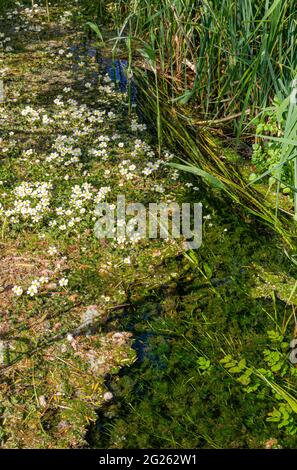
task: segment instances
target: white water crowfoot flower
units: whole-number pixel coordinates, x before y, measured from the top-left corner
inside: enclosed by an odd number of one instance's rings
[[[36,182],[34,183],[24,182],[13,190],[15,198],[13,208],[5,211],[5,215],[9,218],[11,224],[18,223],[20,219],[33,223],[39,223],[48,212],[50,207],[51,196],[50,191],[52,187],[51,183],[45,182]]]
[[[110,392],[105,392],[103,396],[103,398],[105,401],[109,401],[113,399],[113,394]]]
[[[36,294],[38,293],[38,286],[35,284],[33,284],[28,288],[27,293],[30,297],[32,297]]]
[[[61,287],[65,287],[67,286],[69,281],[68,280],[68,279],[64,277],[65,278],[63,278],[59,280],[59,284]]]
[[[26,292],[30,297],[34,297],[38,292],[39,288],[43,285],[48,283],[50,279],[46,276],[41,276],[41,277],[32,281]],[[12,290],[12,291],[16,296],[21,297],[24,292],[23,288],[20,286],[15,285]]]
[[[48,250],[48,254],[51,256],[52,256],[58,253],[58,251],[56,247],[54,246],[50,246]]]
[[[15,285],[12,289],[12,292],[17,296],[21,296],[23,293],[23,288],[19,286]]]

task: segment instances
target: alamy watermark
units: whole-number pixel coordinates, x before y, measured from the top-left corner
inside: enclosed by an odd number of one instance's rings
[[[175,202],[169,203],[149,203],[147,207],[140,203],[126,203],[125,195],[118,195],[116,204],[112,204],[104,202],[98,204],[95,213],[98,218],[94,228],[95,236],[99,239],[107,238],[123,242],[127,240],[135,241],[147,238],[154,239],[183,239],[184,250],[197,249],[201,246],[202,240],[202,203],[185,203],[179,204]]]

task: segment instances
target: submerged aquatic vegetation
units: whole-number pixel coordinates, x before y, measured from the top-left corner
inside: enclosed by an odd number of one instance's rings
[[[133,326],[139,360],[127,373],[111,379],[109,386],[116,400],[101,410],[97,425],[92,425],[89,438],[91,445],[103,448],[253,448],[264,447],[271,437],[282,447],[294,447],[296,429],[296,368],[288,360],[289,342],[294,334],[293,307],[292,286],[284,291],[287,282],[279,274],[280,267],[288,269],[285,258],[280,258],[277,247],[267,241],[270,255],[268,260],[262,237],[248,230],[226,210],[214,212],[206,224],[204,245],[198,253],[180,266],[180,276],[171,279],[167,286],[160,285],[158,290],[145,290],[142,297],[138,298],[133,310],[124,324]],[[228,218],[233,235],[228,235],[220,224]],[[173,261],[167,261],[166,266],[167,271],[174,270]],[[258,265],[249,265],[250,259],[258,261]],[[259,265],[266,265],[267,272],[262,272]]]

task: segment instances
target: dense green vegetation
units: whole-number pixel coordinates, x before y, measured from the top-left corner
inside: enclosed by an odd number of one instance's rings
[[[229,197],[243,205],[278,231],[289,245],[291,236],[287,232],[289,220],[281,219],[284,212],[296,218],[297,204],[296,190],[297,182],[295,163],[297,119],[296,100],[296,15],[294,2],[277,0],[269,2],[233,1],[204,1],[166,0],[161,5],[153,1],[140,0],[131,2],[89,1],[86,11],[100,23],[114,29],[117,33],[110,40],[114,56],[120,45],[126,48],[131,71],[131,56],[133,55],[134,74],[140,75],[139,84],[147,95],[142,104],[149,108],[146,113],[149,120],[155,115],[154,122],[160,148],[163,139],[168,146],[168,133],[173,149],[188,142],[186,159],[194,163],[196,173],[198,168],[215,176],[224,184]],[[240,169],[224,162],[226,147],[233,140],[232,147],[250,156],[251,150],[250,146],[254,141],[256,119],[261,119],[263,134],[257,133],[255,156],[252,161],[257,167],[247,169],[250,177],[242,179]],[[276,157],[272,158],[259,158],[259,150],[268,139],[272,147],[277,144]],[[269,128],[271,122],[277,122],[277,135],[268,133],[265,127]],[[269,191],[256,184],[269,181]],[[229,138],[219,145],[216,136]],[[193,139],[191,128],[196,135]]]
[[[166,0],[161,3],[155,0],[118,1],[114,2],[110,1],[89,1],[90,9],[96,12],[100,22],[108,14],[116,29],[119,37],[131,37],[132,45],[148,63],[155,63],[162,81],[166,82],[169,86],[172,99],[184,103],[191,101],[195,103],[197,114],[201,119],[210,121],[231,116],[235,113],[241,113],[241,119],[231,120],[233,128],[241,129],[242,124],[248,122],[249,118],[271,103],[271,98],[276,91],[288,88],[296,74],[296,8],[293,0],[282,1],[276,0],[270,2],[245,0],[238,2],[231,0],[218,1]]]
[[[207,226],[203,248],[196,257],[179,265],[180,277],[159,289],[144,292],[123,324],[133,330],[140,361],[119,377],[111,379],[109,386],[116,398],[115,402],[100,411],[97,424],[92,427],[88,438],[91,445],[97,447],[148,448],[249,448],[269,446],[270,438],[275,446],[294,447],[296,430],[296,399],[292,398],[295,405],[291,408],[285,396],[287,390],[295,397],[296,369],[288,363],[288,343],[292,336],[291,307],[284,308],[284,302],[288,301],[285,285],[291,293],[295,283],[294,278],[282,280],[278,273],[280,268],[292,271],[279,251],[264,235],[255,237],[254,231],[220,208],[219,214],[213,211],[211,220],[216,229]],[[172,259],[166,269],[177,269]],[[230,227],[230,234],[224,234],[224,226]],[[267,272],[260,271],[260,265],[266,266]],[[266,251],[269,245],[269,268]],[[274,388],[279,387],[278,394]]]
[[[200,293],[195,297],[195,283],[186,287],[193,297],[189,312],[184,302],[184,281],[178,284],[175,302],[176,316],[166,309],[166,294],[160,308],[164,308],[164,316],[145,322],[141,316],[143,305],[139,305],[140,315],[135,329],[141,337],[142,330],[154,332],[145,341],[148,353],[142,365],[113,385],[121,400],[114,407],[115,418],[110,422],[109,412],[104,433],[93,432],[94,442],[100,446],[178,446],[251,447],[264,445],[269,422],[285,432],[284,445],[293,446],[295,430],[296,400],[285,392],[284,383],[294,383],[295,369],[288,365],[288,327],[295,314],[286,312],[279,317],[285,302],[291,302],[295,289],[294,264],[286,263],[279,256],[273,269],[273,254],[283,250],[278,241],[276,249],[269,247],[271,236],[254,238],[246,223],[253,225],[252,231],[259,232],[264,224],[279,234],[294,256],[295,244],[295,225],[291,220],[296,217],[296,177],[297,111],[294,86],[297,69],[296,52],[296,15],[294,3],[289,1],[255,2],[246,1],[196,2],[166,0],[160,4],[153,1],[140,0],[135,2],[97,2],[90,2],[89,10],[96,14],[99,28],[109,27],[117,31],[113,44],[113,54],[127,54],[139,91],[139,104],[156,137],[159,149],[166,145],[183,161],[174,163],[174,167],[202,178],[212,207],[219,205],[225,221],[229,199],[233,204],[233,227],[244,227],[245,239],[237,257],[234,253],[238,231],[232,231],[230,253],[225,240],[215,262],[213,252],[217,241],[204,237],[205,250],[201,249],[191,262],[197,268],[196,279],[202,276],[210,284],[207,296],[209,303],[201,302]],[[276,282],[271,291],[260,285],[255,288],[255,276],[246,274],[242,277],[236,269],[230,285],[211,284],[218,275],[218,266],[233,267],[235,256],[238,267],[253,266],[264,284]],[[280,295],[282,278],[278,273],[293,273],[287,292]],[[273,396],[283,404],[268,410]],[[258,296],[271,297],[269,303],[259,304]],[[269,252],[269,269],[262,257]],[[163,339],[169,330],[175,339]],[[281,304],[276,300],[274,287],[280,296]],[[150,387],[154,376],[159,386]],[[161,364],[152,361],[158,353]],[[193,311],[203,312],[202,317],[193,315]],[[229,278],[225,270],[221,275],[223,279]],[[225,308],[223,313],[220,308],[223,300]],[[294,395],[294,385],[288,389]]]
[[[0,105],[0,234],[0,338],[1,410],[0,431],[1,447],[190,448],[294,448],[297,434],[297,369],[289,357],[297,330],[296,314],[297,112],[295,87],[297,74],[296,9],[294,0],[279,1],[108,0],[11,2],[0,0],[0,79],[4,81],[5,100]],[[115,205],[119,194],[134,202],[203,202],[203,245],[196,251],[185,251],[180,240],[97,240],[94,234],[96,206],[101,200]]]

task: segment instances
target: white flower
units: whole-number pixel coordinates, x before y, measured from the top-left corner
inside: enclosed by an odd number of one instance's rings
[[[131,264],[131,260],[130,257],[128,257],[124,259],[124,263],[127,264]]]
[[[69,281],[68,280],[67,278],[63,278],[59,280],[59,284],[61,287],[65,287],[67,286]]]
[[[31,286],[32,288],[32,286],[37,288],[38,290],[38,286],[39,288],[41,283],[39,279],[36,279],[32,281]]]
[[[43,115],[42,119],[42,123],[45,125],[47,125],[50,121],[50,120],[47,115]]]
[[[113,394],[110,392],[105,392],[103,396],[103,398],[105,401],[109,401],[113,399]]]
[[[15,285],[12,290],[15,295],[20,296],[23,294],[23,290],[22,287],[18,286]]]
[[[51,246],[48,251],[48,254],[52,256],[53,255],[57,253],[58,251],[56,247],[55,246]]]
[[[33,284],[28,288],[27,293],[30,297],[32,297],[36,294],[38,293],[38,288],[36,284]]]
[[[59,100],[59,97],[57,98],[53,101],[55,105],[56,104],[58,106],[63,106],[64,103],[63,102],[60,98]]]

